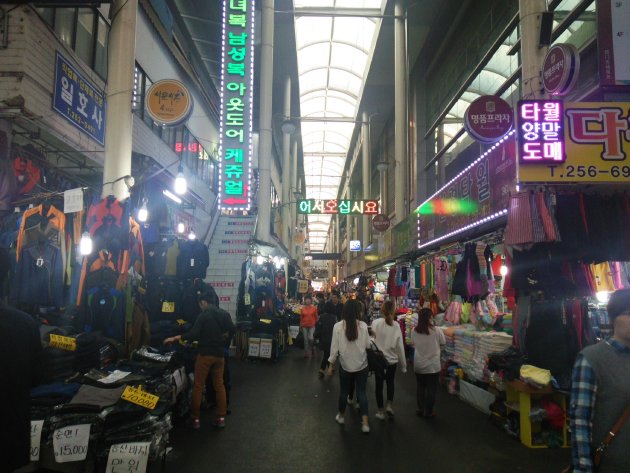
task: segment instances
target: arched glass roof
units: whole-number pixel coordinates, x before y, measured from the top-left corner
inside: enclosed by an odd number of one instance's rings
[[[339,188],[358,111],[359,98],[366,78],[368,61],[374,45],[379,19],[356,16],[336,16],[335,13],[363,10],[367,13],[381,13],[383,0],[294,0],[295,24],[300,96],[301,123],[306,191],[306,199],[334,199],[338,197]],[[325,248],[330,221],[330,215],[309,216],[308,227],[310,252],[322,252]]]

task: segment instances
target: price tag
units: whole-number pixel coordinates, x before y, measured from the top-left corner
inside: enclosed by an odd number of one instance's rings
[[[56,348],[63,350],[70,351],[76,351],[76,338],[68,337],[55,334],[50,334],[50,343],[49,343],[51,347]]]
[[[259,357],[264,358],[270,359],[272,355],[272,340],[268,339],[261,339],[260,346],[260,352]]]
[[[165,313],[174,313],[175,311],[175,302],[172,302],[164,301],[162,307],[162,312]]]
[[[53,445],[55,460],[58,463],[72,462],[85,460],[87,455],[91,424],[83,424],[79,425],[74,425],[61,428],[54,431],[53,436]]]
[[[258,357],[260,353],[260,343],[261,339],[256,337],[250,337],[249,340],[248,352],[248,356],[253,357]]]
[[[44,420],[38,420],[36,421],[31,421],[31,436],[30,461],[39,461],[40,451],[41,436]]]
[[[192,258],[190,260],[190,267],[194,267],[195,265],[195,260],[196,259]]]
[[[182,319],[177,319],[176,321],[178,325],[182,326],[186,324],[187,323],[186,320]]]
[[[130,443],[115,444],[110,447],[107,463],[106,473],[126,473],[133,472],[142,473],[146,472],[150,448],[150,442],[136,442]]]
[[[244,304],[247,305],[251,305],[251,297],[249,293],[246,293],[244,296]]]
[[[135,404],[146,408],[151,410],[155,408],[159,399],[159,397],[146,392],[138,388],[127,386],[123,392],[121,398]]]
[[[83,188],[76,188],[64,191],[64,213],[72,213],[81,211],[83,208]]]

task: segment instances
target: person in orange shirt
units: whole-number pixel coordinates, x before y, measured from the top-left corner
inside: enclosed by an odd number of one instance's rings
[[[300,315],[300,326],[302,330],[304,342],[304,358],[310,358],[314,351],[314,333],[316,324],[318,319],[317,308],[312,305],[312,298],[309,294],[304,297],[304,303]]]

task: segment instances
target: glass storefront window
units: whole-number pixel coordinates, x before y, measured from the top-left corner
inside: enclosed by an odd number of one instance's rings
[[[91,64],[94,50],[94,37],[95,13],[92,9],[86,8],[78,8],[78,19],[76,31],[76,43],[75,50],[79,57],[87,64]]]
[[[102,78],[106,78],[107,74],[107,50],[109,30],[109,26],[103,18],[99,16],[97,24],[97,31],[95,47],[94,62],[94,69]]]
[[[61,40],[62,41],[72,48],[73,46],[76,21],[75,22],[76,14],[76,8],[58,8],[55,12],[55,21],[54,27],[55,31]]]

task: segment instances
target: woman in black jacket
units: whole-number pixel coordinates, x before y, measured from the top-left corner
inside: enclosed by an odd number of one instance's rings
[[[333,313],[325,312],[320,315],[316,327],[315,334],[315,338],[319,339],[320,348],[323,350],[323,356],[318,375],[320,379],[324,377],[330,355],[330,349],[332,340],[333,328],[337,320],[337,316]]]

